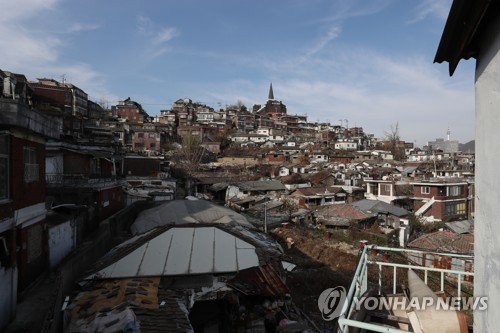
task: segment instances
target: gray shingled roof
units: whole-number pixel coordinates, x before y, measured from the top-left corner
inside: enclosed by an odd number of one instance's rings
[[[377,213],[388,213],[392,215],[400,217],[408,215],[408,211],[400,207],[380,201],[376,200],[371,200],[365,199],[353,203],[352,206],[353,206],[364,212]]]

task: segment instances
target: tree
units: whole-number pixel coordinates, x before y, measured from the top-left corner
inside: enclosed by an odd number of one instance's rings
[[[186,190],[189,196],[192,194],[192,189],[193,177],[194,173],[198,168],[203,158],[206,151],[200,144],[200,140],[199,137],[190,134],[182,137],[182,141],[180,149],[178,152],[179,161],[178,162],[181,168],[185,172],[186,182]]]
[[[247,108],[241,100],[238,100],[236,104],[237,109],[240,111],[247,111]]]
[[[392,154],[395,160],[400,160],[403,156],[404,155],[401,148],[403,144],[400,138],[399,130],[399,126],[398,121],[395,125],[391,125],[389,131],[385,131],[384,133],[386,141],[387,141],[386,145],[386,149],[390,151]]]

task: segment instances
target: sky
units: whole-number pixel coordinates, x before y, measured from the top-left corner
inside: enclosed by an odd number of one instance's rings
[[[247,107],[266,103],[270,82],[273,86],[274,97],[285,104],[289,114],[307,115],[310,122],[329,122],[335,125],[363,127],[365,132],[382,138],[397,126],[402,139],[420,146],[439,138],[446,138],[447,129],[451,131],[450,139],[465,143],[474,139],[474,59],[461,61],[452,78],[448,73],[448,63],[433,63],[452,0],[373,0],[369,1],[341,0],[135,0],[26,0],[20,1],[0,0],[0,70],[24,74],[31,81],[44,77],[69,82],[84,90],[92,101],[113,105],[129,97],[142,105],[150,116],[158,115],[160,110],[170,109],[174,101],[180,98],[189,98],[217,109],[242,101]]]

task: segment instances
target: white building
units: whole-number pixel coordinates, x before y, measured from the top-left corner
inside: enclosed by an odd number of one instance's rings
[[[483,0],[471,1],[462,1],[454,0],[435,58],[435,62],[449,61],[449,70],[452,75],[461,59],[476,58],[475,89],[476,162],[476,167],[475,233],[476,241],[474,247],[475,263],[474,296],[488,295],[488,309],[474,312],[474,332],[495,332],[498,328],[500,313],[500,294],[498,290],[498,276],[500,272],[500,243],[497,238],[500,233],[500,211],[497,206],[500,199],[498,168],[500,161],[500,155],[491,152],[498,151],[500,116],[500,83],[498,79],[500,75],[500,3]]]

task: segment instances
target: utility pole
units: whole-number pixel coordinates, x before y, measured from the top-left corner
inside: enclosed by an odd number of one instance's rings
[[[264,205],[264,231],[267,235],[267,203],[269,202],[265,202]]]

